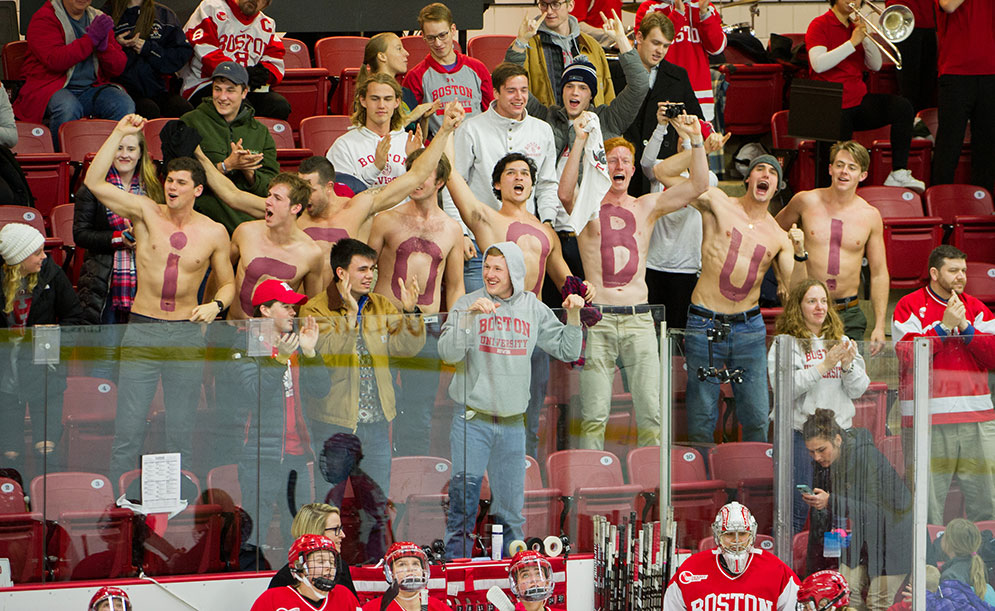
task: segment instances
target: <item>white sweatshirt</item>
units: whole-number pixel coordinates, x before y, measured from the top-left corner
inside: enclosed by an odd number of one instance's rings
[[[336,173],[348,174],[357,178],[370,187],[382,186],[405,173],[407,133],[402,129],[390,132],[391,141],[387,162],[381,172],[374,164],[376,149],[382,138],[367,127],[351,126],[347,132],[335,140],[325,155],[333,165]]]

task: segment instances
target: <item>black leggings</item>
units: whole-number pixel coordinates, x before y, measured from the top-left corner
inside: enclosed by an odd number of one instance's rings
[[[907,168],[912,136],[914,113],[911,103],[903,97],[891,94],[870,94],[865,95],[861,103],[855,107],[843,109],[841,120],[841,139],[848,140],[852,138],[853,132],[874,129],[891,124],[890,140],[892,149],[892,170]]]

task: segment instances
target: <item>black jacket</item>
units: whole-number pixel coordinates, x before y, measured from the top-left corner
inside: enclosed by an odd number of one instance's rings
[[[131,96],[155,98],[168,92],[166,77],[175,73],[188,62],[193,53],[193,48],[184,34],[182,26],[174,12],[166,6],[156,3],[154,20],[151,32],[139,53],[129,47],[124,49],[128,61],[123,72],[115,80],[126,88]],[[126,33],[131,37],[132,31],[138,20],[140,7],[130,7],[124,11],[114,30],[115,35]],[[105,12],[109,12],[109,6],[105,6]]]
[[[99,324],[108,296],[110,285],[114,248],[111,243],[114,233],[110,226],[106,209],[86,187],[82,186],[76,193],[74,210],[73,235],[76,246],[85,250],[82,268],[78,284],[79,299],[83,308],[83,317],[88,324]]]
[[[651,136],[657,125],[656,115],[659,101],[684,102],[687,113],[703,119],[704,116],[685,69],[663,59],[658,66],[656,78],[634,120],[625,133],[625,138],[635,145],[636,149],[635,161],[638,169],[645,143]],[[677,153],[677,135],[674,129],[670,129],[664,139],[658,158],[663,159]],[[637,196],[649,192],[649,182],[638,170],[630,185],[630,193]],[[622,83],[616,85],[617,90],[625,85],[623,76]]]
[[[77,325],[84,324],[81,305],[68,278],[59,266],[54,263],[50,257],[46,257],[42,264],[37,283],[32,292],[32,299],[26,325],[29,327],[41,324]],[[3,283],[5,279],[2,268],[0,268],[0,304],[6,304],[6,299]],[[7,328],[7,315],[0,316],[0,327]]]
[[[830,493],[829,507],[825,510],[811,512],[811,527],[809,537],[809,570],[813,569],[811,562],[822,556],[823,535],[832,525],[832,516],[849,519],[851,536],[849,546],[842,550],[842,561],[849,566],[862,565],[865,554],[868,574],[871,578],[883,575],[903,575],[911,571],[913,532],[912,516],[913,498],[905,482],[875,445],[869,432],[862,428],[854,428],[844,433],[840,457],[826,469],[814,464],[813,488],[820,488]]]

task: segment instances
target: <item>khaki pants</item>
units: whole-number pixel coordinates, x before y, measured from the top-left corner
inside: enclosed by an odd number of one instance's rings
[[[855,567],[850,567],[840,563],[840,572],[848,582],[851,592],[849,608],[859,611],[884,611],[893,604],[895,597],[905,580],[906,575],[883,575],[868,579],[867,567],[862,565]],[[861,597],[861,593],[866,586],[868,592],[866,602]]]

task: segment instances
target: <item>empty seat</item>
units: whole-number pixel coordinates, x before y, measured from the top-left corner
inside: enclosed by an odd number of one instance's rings
[[[220,495],[217,491],[221,491],[228,495],[232,502],[237,506],[242,506],[242,499],[241,488],[238,477],[238,467],[236,464],[224,465],[213,468],[208,472],[207,481],[208,503],[223,505],[224,503],[214,495]]]
[[[296,173],[301,161],[313,154],[310,149],[296,147],[291,126],[287,121],[262,117],[257,119],[267,126],[274,140],[277,151],[277,160],[282,172]]]
[[[807,565],[807,558],[808,539],[809,531],[804,531],[795,534],[792,540],[792,547],[793,561],[792,568],[796,574],[800,579],[804,579],[807,575],[806,567]]]
[[[725,481],[727,489],[735,490],[736,500],[750,509],[758,523],[758,533],[767,534],[772,533],[773,515],[773,452],[771,444],[760,442],[731,442],[721,444],[710,449],[708,459],[712,476]]]
[[[18,142],[13,151],[24,172],[31,192],[35,199],[34,206],[45,215],[57,205],[69,203],[71,170],[69,154],[63,153],[56,153],[50,132],[46,126],[34,123],[16,122],[18,133]]]
[[[333,94],[329,104],[329,112],[333,114],[352,115],[354,107],[354,102],[358,76],[359,72],[359,68],[345,68],[339,73],[338,84]]]
[[[504,61],[505,54],[511,44],[516,39],[514,35],[492,34],[494,35],[477,35],[467,41],[467,55],[475,58],[479,60],[486,66],[488,71],[492,73],[496,66]]]
[[[544,537],[550,534],[559,534],[560,525],[561,493],[559,489],[545,487],[538,462],[532,457],[527,455],[525,459],[525,486],[523,515],[525,519],[524,536],[529,537]]]
[[[344,68],[357,68],[361,67],[366,45],[370,39],[362,36],[333,36],[319,39],[315,45],[315,66],[326,69],[331,76],[338,76]]]
[[[857,194],[880,211],[884,224],[884,238],[891,288],[911,289],[920,287],[928,274],[927,265],[929,253],[942,241],[942,220],[938,217],[923,217],[921,199],[914,191],[897,187],[872,186],[858,188]]]
[[[967,280],[966,291],[971,295],[977,298],[987,305],[991,308],[995,307],[995,263],[971,260],[969,255],[967,267]]]
[[[316,155],[325,155],[335,140],[347,131],[351,125],[351,120],[349,116],[341,115],[322,115],[304,119],[301,123],[301,143],[303,147],[309,149]]]
[[[283,37],[283,41],[285,50],[284,63],[285,70],[302,69],[312,68],[312,64],[309,50],[306,44],[296,38]]]
[[[310,54],[307,46],[302,41],[291,38],[283,38],[286,51],[284,76],[281,82],[273,87],[273,91],[278,92],[286,98],[292,107],[288,120],[296,134],[301,120],[309,116],[324,114],[327,110],[330,73],[326,67],[312,67]]]
[[[431,53],[430,52],[428,45],[421,35],[409,35],[400,37],[403,46],[409,54],[408,63],[409,69],[413,67]]]
[[[605,515],[611,521],[618,523],[636,509],[636,498],[643,489],[639,484],[624,484],[621,465],[617,457],[609,452],[594,450],[573,449],[555,452],[547,458],[546,469],[550,487],[559,489],[564,496],[564,527],[576,544],[578,551],[589,551],[593,548],[592,515]]]
[[[106,470],[110,462],[110,449],[114,436],[114,429],[117,401],[116,385],[112,381],[101,378],[78,376],[68,376],[64,396],[63,421],[65,428],[66,451],[68,468],[77,471],[101,471]]]
[[[870,165],[868,169],[868,175],[863,184],[868,185],[882,185],[892,170],[893,156],[892,147],[890,141],[890,126],[886,125],[872,130],[857,131],[853,132],[853,139],[865,146],[870,154]],[[928,186],[931,178],[931,163],[932,143],[926,139],[915,138],[911,141],[907,167],[914,177],[921,180]]]
[[[394,457],[391,462],[391,478],[389,498],[394,506],[393,527],[397,540],[413,541],[421,545],[427,545],[435,539],[442,538],[445,532],[446,518],[445,506],[448,501],[448,487],[452,474],[451,462],[443,458],[420,456]]]
[[[38,512],[27,512],[24,493],[20,482],[9,478],[0,478],[0,557],[7,558],[10,562],[11,578],[15,584],[42,580],[44,564],[44,543],[42,514]]]
[[[783,101],[783,69],[780,64],[723,64],[718,69],[724,73],[728,85],[724,115],[725,132],[740,135],[753,135],[769,133],[771,127],[771,119],[774,113],[782,109]]]
[[[61,150],[69,154],[71,162],[75,169],[71,182],[70,189],[74,192],[80,183],[89,165],[86,159],[87,155],[96,153],[117,125],[117,121],[102,119],[79,119],[66,122],[60,125],[58,135]]]
[[[924,193],[924,201],[927,215],[939,217],[943,220],[944,224],[953,225],[958,217],[989,217],[995,214],[992,197],[984,188],[966,184],[947,184],[930,186]]]

